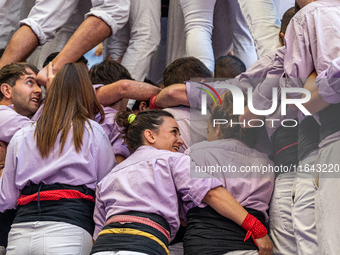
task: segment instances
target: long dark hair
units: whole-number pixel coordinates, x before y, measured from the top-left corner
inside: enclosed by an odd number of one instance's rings
[[[72,124],[73,130],[73,140],[76,151],[79,152],[81,148],[85,125],[85,121],[90,125],[89,119],[93,119],[95,114],[99,112],[101,116],[101,123],[104,119],[104,113],[102,108],[96,97],[90,80],[84,65],[80,63],[71,63],[63,66],[57,73],[52,82],[47,95],[46,100],[41,116],[37,122],[34,134],[36,138],[37,146],[42,157],[47,157],[54,146],[59,132],[61,132],[60,143],[61,145],[60,154],[64,147],[68,133]]]

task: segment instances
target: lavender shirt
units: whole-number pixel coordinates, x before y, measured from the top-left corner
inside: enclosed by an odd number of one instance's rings
[[[330,65],[326,70],[319,74],[317,79],[316,82],[319,92],[319,93],[324,100],[329,103],[334,104],[340,103],[340,57],[333,60]]]
[[[0,183],[0,211],[2,212],[7,209],[16,208],[16,203],[21,194],[21,190],[27,185],[31,183],[39,184],[40,183],[50,184],[59,183],[71,185],[85,185],[94,191],[97,183],[116,165],[115,157],[110,143],[105,132],[99,124],[94,121],[89,120],[93,129],[86,122],[81,151],[77,154],[73,142],[73,131],[71,127],[62,152],[59,156],[60,144],[59,146],[60,134],[58,135],[55,146],[47,158],[42,158],[36,144],[36,139],[34,138],[35,124],[30,125],[17,132],[13,137],[7,148],[6,163]]]
[[[13,105],[8,106],[2,105],[0,105],[0,140],[9,143],[15,133],[26,125],[27,125],[33,122],[27,117],[23,116],[19,114],[14,110],[13,109]]]
[[[186,212],[190,209],[197,206],[202,207],[206,206],[202,201],[208,191],[221,185],[219,180],[211,178],[190,179],[190,157],[183,154],[164,150],[159,150],[153,147],[144,145],[140,147],[128,158],[117,166],[97,185],[96,196],[96,204],[94,214],[94,220],[96,224],[94,235],[94,240],[102,229],[105,223],[110,216],[133,210],[148,213],[155,213],[161,216],[169,223],[171,232],[171,238],[172,240],[175,236],[180,224],[179,213],[180,208]]]
[[[216,166],[216,164],[220,166],[235,166],[237,171],[242,171],[241,167],[246,166],[274,166],[273,162],[269,160],[267,155],[249,147],[240,141],[233,139],[222,139],[224,140],[206,141],[191,146],[185,153],[190,155],[191,158],[197,166]],[[217,172],[211,174],[218,178],[233,197],[244,207],[252,208],[261,212],[265,215],[267,222],[269,218],[267,212],[272,194],[274,185],[274,173],[267,172],[263,174],[255,172],[243,172],[230,173],[226,172],[216,173]]]
[[[293,79],[288,79],[280,86],[287,87],[303,87],[306,80],[314,69],[318,75],[328,68],[332,60],[340,56],[340,1],[336,0],[318,0],[307,5],[298,12],[292,19],[288,27],[285,35],[286,47],[286,55],[284,63],[284,68],[286,76]],[[298,93],[293,93],[289,95],[298,99],[302,96]]]
[[[121,155],[125,157],[129,157],[130,153],[124,140],[121,136],[120,132],[119,132],[121,129],[114,120],[115,116],[118,112],[118,111],[110,107],[103,107],[104,112],[105,116],[105,120],[101,125],[107,134],[111,143],[112,146],[115,154],[117,155]],[[97,84],[92,86],[95,90],[99,88],[100,87],[105,86],[102,84]],[[100,115],[97,115],[95,118],[96,122],[100,120]]]

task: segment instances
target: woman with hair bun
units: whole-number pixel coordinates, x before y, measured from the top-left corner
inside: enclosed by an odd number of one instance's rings
[[[260,249],[261,254],[271,254],[272,245],[264,227],[257,219],[249,214],[229,193],[218,179],[212,178],[190,178],[190,157],[178,152],[179,147],[183,144],[177,123],[171,114],[165,111],[157,110],[140,112],[136,115],[126,112],[119,112],[116,116],[117,124],[124,127],[123,132],[127,145],[131,152],[131,156],[117,166],[97,185],[94,218],[96,225],[94,237],[95,241],[91,254],[101,255],[110,254],[136,254],[162,255],[169,254],[168,244],[175,236],[180,224],[179,210],[184,214],[190,209],[196,207],[204,207],[208,204],[218,212],[244,228],[253,237]]]
[[[38,121],[18,131],[13,137],[7,148],[6,165],[0,183],[0,212],[16,207],[17,213],[9,234],[7,250],[7,254],[75,254],[88,255],[91,250],[94,227],[93,217],[95,189],[97,184],[116,164],[112,147],[105,132],[99,124],[93,120],[95,114],[100,113],[102,122],[104,118],[104,113],[96,97],[90,80],[84,65],[71,63],[63,66],[52,80],[41,115]]]
[[[222,101],[222,105],[217,106],[213,109],[208,126],[208,136],[207,141],[201,142],[193,145],[184,153],[189,154],[191,158],[197,166],[220,166],[223,171],[212,171],[211,174],[215,177],[219,179],[225,188],[249,214],[253,215],[264,225],[267,223],[269,218],[267,212],[274,185],[274,173],[269,171],[265,174],[257,171],[261,166],[269,168],[273,166],[273,162],[269,160],[267,154],[261,153],[253,148],[257,141],[257,129],[244,129],[238,124],[232,124],[238,122],[238,115],[233,115],[233,98],[231,92],[229,91],[221,95]],[[252,239],[245,240],[246,231],[240,226],[231,220],[222,216],[209,205],[203,208],[195,207],[190,209],[187,214],[187,229],[184,238],[184,253],[187,255],[197,255],[233,254],[241,255],[245,254],[254,255],[259,253],[258,249]],[[227,120],[228,124],[217,123],[216,119],[221,120]]]

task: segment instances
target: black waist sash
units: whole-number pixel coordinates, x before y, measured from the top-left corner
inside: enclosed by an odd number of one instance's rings
[[[72,199],[49,200],[37,201],[33,201],[26,204],[17,206],[17,214],[14,220],[14,223],[19,223],[37,221],[52,221],[69,223],[80,227],[84,229],[92,235],[94,231],[94,223],[93,218],[94,206],[95,202],[83,199],[74,198]],[[42,184],[34,184],[25,187],[22,191],[22,195],[30,195],[45,191],[58,190],[75,190],[87,195],[95,196],[95,192],[84,185],[75,186],[57,183],[51,185]]]
[[[298,158],[298,125],[295,127],[285,127],[281,126],[277,128],[272,137],[273,148],[274,152],[274,160],[275,166],[288,166],[291,172],[295,170],[294,166],[297,166],[299,161]],[[279,171],[276,175],[282,174]],[[286,124],[289,125],[288,122],[287,120]]]
[[[258,250],[251,237],[244,242],[247,232],[241,226],[217,213],[214,209],[207,205],[205,208],[201,208],[197,207],[190,209],[187,215],[187,229],[184,238],[184,254],[189,255],[220,255],[228,252],[240,250]],[[253,209],[245,208],[248,212],[254,216],[264,224],[265,218],[263,213]]]
[[[299,125],[298,140],[298,153],[299,161],[303,160],[306,157],[312,152],[318,149],[319,140],[320,126],[314,118],[313,116],[308,116],[304,119],[303,119]]]
[[[156,241],[144,236],[127,234],[100,234],[96,240],[92,248],[91,255],[97,252],[110,251],[120,251],[118,250],[132,251],[144,253],[151,255],[165,255],[167,254],[163,247],[159,245]],[[105,226],[104,226],[103,230],[110,229],[115,229],[128,228],[145,232],[152,234],[165,244],[167,248],[169,244],[167,239],[161,232],[154,228],[150,226],[143,224],[134,222],[121,224],[119,222],[115,223],[111,223]],[[168,223],[164,218],[159,215],[152,213],[147,213],[131,211],[124,213],[118,215],[125,215],[136,216],[150,219],[152,221],[157,223],[170,232],[170,227]]]
[[[327,107],[323,110],[319,112],[318,111],[319,119],[321,124],[320,131],[320,141],[324,140],[326,137],[340,131],[340,103],[336,104],[332,104]]]
[[[2,246],[7,247],[8,239],[8,234],[10,230],[15,216],[16,210],[12,209],[11,210],[7,210],[3,213],[0,213],[0,246]]]

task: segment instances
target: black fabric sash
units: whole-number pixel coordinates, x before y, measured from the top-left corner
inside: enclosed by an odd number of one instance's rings
[[[184,255],[221,255],[231,251],[244,250],[258,250],[258,249],[251,238],[244,242],[245,237],[247,232],[243,228],[232,221],[222,216],[209,206],[204,207],[206,208],[201,208],[197,207],[190,209],[187,215],[187,229],[184,238],[183,246],[184,246]],[[263,213],[253,209],[245,208],[248,212],[254,216],[264,224],[265,219]]]
[[[52,221],[69,223],[80,227],[84,229],[92,235],[94,231],[94,226],[93,215],[95,202],[83,199],[62,199],[57,201],[51,201],[47,200],[43,201],[33,201],[25,205],[19,205],[17,208],[17,214],[14,220],[14,223],[19,223],[37,221]],[[50,185],[42,184],[32,184],[23,188],[22,195],[31,195],[41,191],[70,189],[77,190],[86,195],[90,195],[95,196],[95,192],[84,185],[75,186],[57,183]]]

